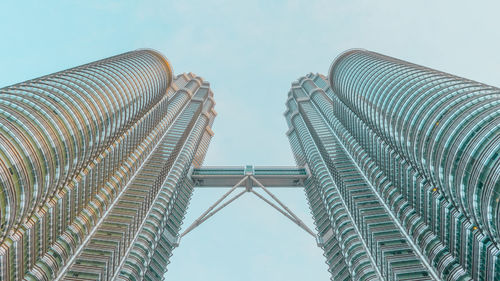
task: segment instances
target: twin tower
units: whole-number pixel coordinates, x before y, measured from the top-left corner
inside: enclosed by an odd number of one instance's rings
[[[320,74],[310,74],[292,83],[286,102],[287,133],[298,168],[289,177],[302,177],[291,182],[303,186],[315,221],[317,238],[323,250],[333,280],[500,280],[500,89],[365,50],[348,50],[333,62],[327,77]],[[202,163],[213,134],[211,127],[215,117],[213,94],[207,82],[192,73],[174,76],[169,62],[158,52],[144,48],[0,89],[0,280],[162,280],[173,249],[177,246],[180,227],[194,187],[200,182],[194,178]],[[248,175],[257,182],[257,172],[253,171]]]

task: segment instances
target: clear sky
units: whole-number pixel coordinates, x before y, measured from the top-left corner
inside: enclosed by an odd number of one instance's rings
[[[500,22],[498,1],[406,1],[368,0],[334,1],[320,0],[298,1],[88,1],[0,1],[0,87],[138,48],[148,47],[159,50],[171,61],[175,73],[193,72],[209,81],[215,94],[217,117],[213,128],[215,132],[205,163],[209,165],[292,165],[293,159],[285,133],[287,129],[283,115],[287,93],[292,81],[310,72],[326,73],[333,59],[344,50],[357,46],[500,87]],[[330,280],[322,254],[310,236],[263,203],[247,194],[186,236],[174,253],[165,279],[170,281],[227,280],[291,281]],[[221,195],[222,189],[195,190],[185,221],[185,228]],[[312,222],[303,191],[289,189],[275,192],[311,227]]]

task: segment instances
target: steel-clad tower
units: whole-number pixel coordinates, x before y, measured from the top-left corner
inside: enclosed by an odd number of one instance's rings
[[[215,116],[213,95],[207,82],[192,74],[179,75],[174,79],[170,63],[158,52],[151,50],[138,50],[0,89],[0,280],[159,280],[163,275],[192,191],[192,182],[186,176],[190,168],[201,164],[213,133],[210,128]]]
[[[289,128],[288,135],[297,164],[309,166],[311,176],[304,182],[306,191],[333,280],[500,280],[500,206],[500,89],[482,84],[365,50],[349,50],[339,56],[332,64],[328,77],[310,74],[293,83],[288,95],[286,117]]]
[[[215,116],[213,94],[208,83],[191,73],[174,76],[169,62],[155,50],[143,49],[123,54],[0,89],[0,281],[87,280],[162,280],[173,249],[178,246],[182,237],[245,194],[254,194],[312,236],[323,250],[333,280],[399,280],[500,281],[500,89],[365,50],[348,50],[332,63],[328,78],[320,74],[308,74],[293,83],[286,102],[287,133],[297,166],[201,166],[213,134],[211,129]],[[180,234],[180,228],[194,187],[209,188],[216,186],[230,189]],[[270,191],[281,187],[304,188],[316,225],[316,233]]]

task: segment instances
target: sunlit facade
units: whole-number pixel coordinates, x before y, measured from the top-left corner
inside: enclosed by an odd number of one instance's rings
[[[500,212],[500,89],[482,84],[365,50],[350,50],[340,55],[331,66],[328,78],[318,74],[310,74],[293,83],[288,95],[286,117],[289,128],[288,135],[297,163],[308,167],[312,176],[304,183],[324,252],[333,280],[500,280],[499,242]]]
[[[0,89],[0,280],[161,280],[173,248],[193,187],[191,180],[186,176],[190,168],[201,165],[212,135],[211,127],[215,116],[213,95],[207,82],[191,73],[174,76],[169,62],[158,52],[151,50],[137,50]]]

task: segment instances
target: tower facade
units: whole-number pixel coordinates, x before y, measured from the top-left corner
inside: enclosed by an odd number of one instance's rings
[[[211,126],[215,116],[213,95],[207,82],[193,74],[183,74],[174,78],[170,64],[161,54],[152,50],[138,50],[0,89],[0,280],[160,280],[163,275],[192,191],[192,182],[186,176],[191,166],[200,166],[212,135]]]
[[[298,165],[308,165],[311,176],[305,182],[306,192],[333,280],[500,280],[499,244],[500,204],[500,89],[364,50],[350,50],[340,55],[332,64],[328,77],[310,74],[294,82],[288,95],[286,117],[289,129],[287,133]]]
[[[173,249],[179,244],[179,239],[245,193],[253,193],[314,237],[315,233],[267,188],[287,186],[304,187],[316,224],[318,245],[323,249],[333,280],[500,280],[500,89],[365,50],[350,50],[340,55],[332,64],[328,78],[320,74],[309,74],[293,83],[286,104],[287,134],[297,163],[297,167],[201,167],[213,133],[211,129],[215,116],[213,94],[208,83],[192,73],[174,76],[169,62],[155,50],[137,50],[0,89],[0,280],[162,280]],[[179,236],[179,231],[193,188],[215,186],[232,187]],[[257,192],[258,187],[268,194],[274,203]],[[222,203],[237,187],[243,190]]]

